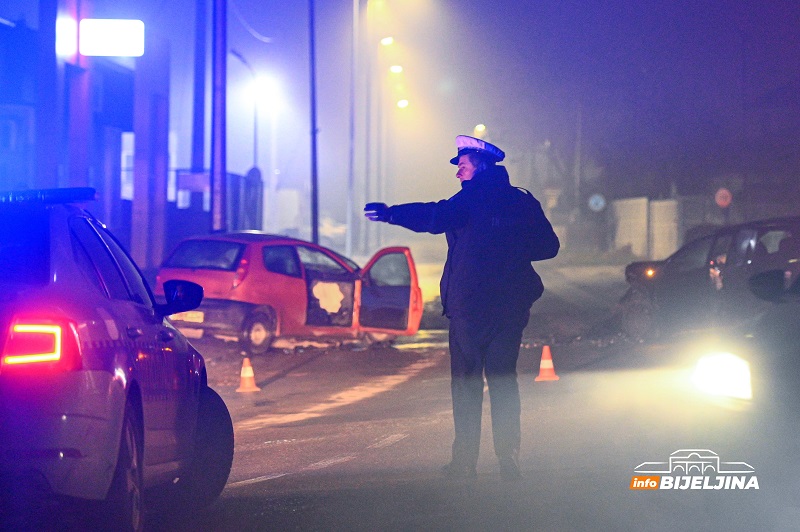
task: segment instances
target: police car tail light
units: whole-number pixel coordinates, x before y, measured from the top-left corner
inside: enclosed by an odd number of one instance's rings
[[[232,287],[237,288],[243,281],[247,275],[249,270],[249,264],[247,259],[243,258],[240,262],[238,267],[235,273],[233,282]]]
[[[81,365],[81,355],[79,346],[77,330],[74,323],[67,320],[17,318],[12,321],[8,331],[0,360],[0,367],[3,372],[27,368],[41,368],[65,370],[79,369]]]

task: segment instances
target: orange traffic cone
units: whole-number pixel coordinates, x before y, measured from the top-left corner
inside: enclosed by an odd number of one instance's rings
[[[555,372],[549,345],[544,345],[540,365],[540,373],[535,379],[535,381],[552,381],[559,380],[559,376]]]
[[[260,391],[260,388],[256,386],[253,368],[248,357],[244,357],[241,372],[240,387],[236,389],[236,392],[253,392]]]

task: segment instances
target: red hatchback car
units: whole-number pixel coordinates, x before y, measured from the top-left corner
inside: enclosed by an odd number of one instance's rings
[[[182,241],[164,262],[158,273],[156,291],[163,295],[163,284],[170,280],[188,280],[204,286],[205,296],[198,310],[173,315],[171,321],[185,333],[239,338],[248,352],[254,354],[266,352],[275,338],[356,338],[368,341],[386,341],[401,335],[413,335],[418,331],[423,309],[423,302],[415,265],[409,249],[405,247],[382,248],[362,269],[351,260],[329,249],[303,240],[251,231],[192,237]]]

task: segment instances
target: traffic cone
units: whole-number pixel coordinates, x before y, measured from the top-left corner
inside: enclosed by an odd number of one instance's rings
[[[559,380],[559,376],[555,372],[552,358],[550,348],[548,345],[544,345],[540,365],[540,373],[535,379],[535,381],[552,381]]]
[[[253,392],[260,391],[260,388],[256,386],[253,368],[248,357],[244,357],[241,372],[240,387],[236,389],[236,392]]]

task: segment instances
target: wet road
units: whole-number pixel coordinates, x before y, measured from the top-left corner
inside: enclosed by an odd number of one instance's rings
[[[793,529],[800,514],[794,500],[797,482],[790,443],[776,441],[784,430],[747,413],[722,409],[687,392],[685,371],[650,368],[662,347],[588,339],[552,347],[558,382],[535,382],[542,348],[532,339],[523,346],[519,367],[523,409],[522,482],[501,482],[492,450],[487,394],[481,455],[477,480],[451,481],[439,477],[439,468],[448,461],[452,434],[447,353],[444,333],[430,332],[395,347],[375,349],[319,349],[279,353],[253,361],[260,392],[237,394],[228,380],[219,377],[217,385],[233,414],[237,439],[234,469],[221,499],[190,522],[152,521],[153,529],[222,530],[556,530]],[[630,490],[636,467],[646,462],[667,462],[673,452],[690,449],[714,452],[722,462],[747,462],[759,489],[719,490]],[[204,348],[224,351],[211,371],[235,366],[235,348],[212,342]]]
[[[427,331],[390,347],[367,349],[359,346],[280,350],[252,360],[259,392],[239,393],[241,359],[235,344],[202,340],[197,345],[206,357],[210,383],[224,398],[234,418],[236,439],[235,457],[230,479],[219,500],[187,521],[156,515],[148,516],[152,530],[798,530],[800,479],[795,416],[789,420],[751,408],[735,410],[710,402],[689,389],[687,367],[667,367],[661,362],[674,359],[675,346],[641,344],[626,340],[613,331],[613,305],[625,286],[608,282],[608,272],[560,270],[544,274],[549,290],[536,307],[524,339],[518,367],[522,401],[521,482],[501,482],[492,449],[488,394],[485,401],[483,438],[477,480],[449,481],[440,477],[439,468],[447,462],[453,434],[445,331]],[[660,476],[651,472],[668,469],[672,459],[695,452],[694,462],[712,460],[720,470],[735,468],[749,489],[713,489],[719,475],[688,475],[675,490],[631,490],[633,478]],[[543,342],[551,347],[558,382],[537,382]]]

